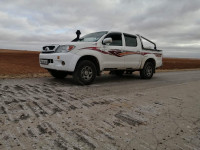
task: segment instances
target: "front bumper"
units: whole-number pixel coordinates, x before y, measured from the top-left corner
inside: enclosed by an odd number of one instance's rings
[[[48,53],[50,54],[41,53],[39,56],[39,60],[40,66],[46,69],[50,69],[62,71],[66,71],[73,72],[75,68],[76,64],[80,57],[80,56],[77,55],[69,52],[67,53]],[[42,64],[42,60],[48,60],[48,64]]]

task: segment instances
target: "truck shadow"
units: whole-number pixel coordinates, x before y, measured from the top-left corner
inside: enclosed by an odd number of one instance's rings
[[[96,84],[98,84],[103,83],[101,84],[108,83],[112,83],[116,82],[114,83],[124,82],[136,80],[140,80],[140,76],[138,75],[133,74],[131,75],[125,75],[121,76],[111,75],[104,75],[97,77],[95,81],[93,82]]]
[[[105,74],[102,75],[97,77],[96,78],[95,80],[91,85],[99,84],[98,85],[102,84],[102,85],[104,84],[119,83],[119,82],[125,84],[123,83],[133,82],[131,81],[138,82],[142,81],[139,75],[137,74],[126,75],[120,76]],[[72,76],[68,76],[64,79],[56,79],[52,77],[53,78],[48,78],[48,79],[51,83],[52,81],[56,84],[67,85],[71,86],[72,85],[77,86],[77,85],[73,80]],[[155,78],[154,76],[151,80],[154,78]]]

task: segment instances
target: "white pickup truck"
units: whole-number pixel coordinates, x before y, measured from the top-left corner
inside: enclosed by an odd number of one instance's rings
[[[156,49],[156,44],[149,40],[139,35],[135,35],[119,32],[114,32],[102,31],[88,34],[80,38],[74,42],[70,42],[63,45],[50,45],[44,46],[42,51],[39,57],[40,66],[48,70],[53,77],[58,78],[63,78],[68,75],[72,75],[76,83],[84,85],[87,85],[92,83],[96,77],[100,75],[102,71],[109,71],[117,75],[121,75],[125,73],[131,73],[134,71],[140,71],[140,75],[142,79],[148,79],[152,78],[156,68],[162,66],[162,51]],[[144,44],[146,42],[152,44],[154,48],[145,47]]]

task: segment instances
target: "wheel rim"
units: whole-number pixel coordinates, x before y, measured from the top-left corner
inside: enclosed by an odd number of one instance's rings
[[[86,80],[87,81],[91,79],[93,75],[93,72],[91,67],[89,66],[84,66],[82,70],[81,71],[81,75],[82,79]]]
[[[152,75],[153,70],[151,66],[149,66],[151,65],[147,66],[146,70],[146,74],[148,77]]]

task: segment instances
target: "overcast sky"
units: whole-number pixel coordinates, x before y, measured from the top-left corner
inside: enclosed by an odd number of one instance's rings
[[[82,35],[92,32],[107,30],[121,31],[134,34],[137,33],[142,35],[156,42],[159,49],[164,49],[164,56],[179,57],[193,57],[200,58],[200,0],[70,0],[72,1],[64,0],[0,0],[0,48],[9,49],[42,50],[41,49],[43,45],[55,43],[64,43],[70,41],[76,37],[75,33],[77,29],[81,29]]]

